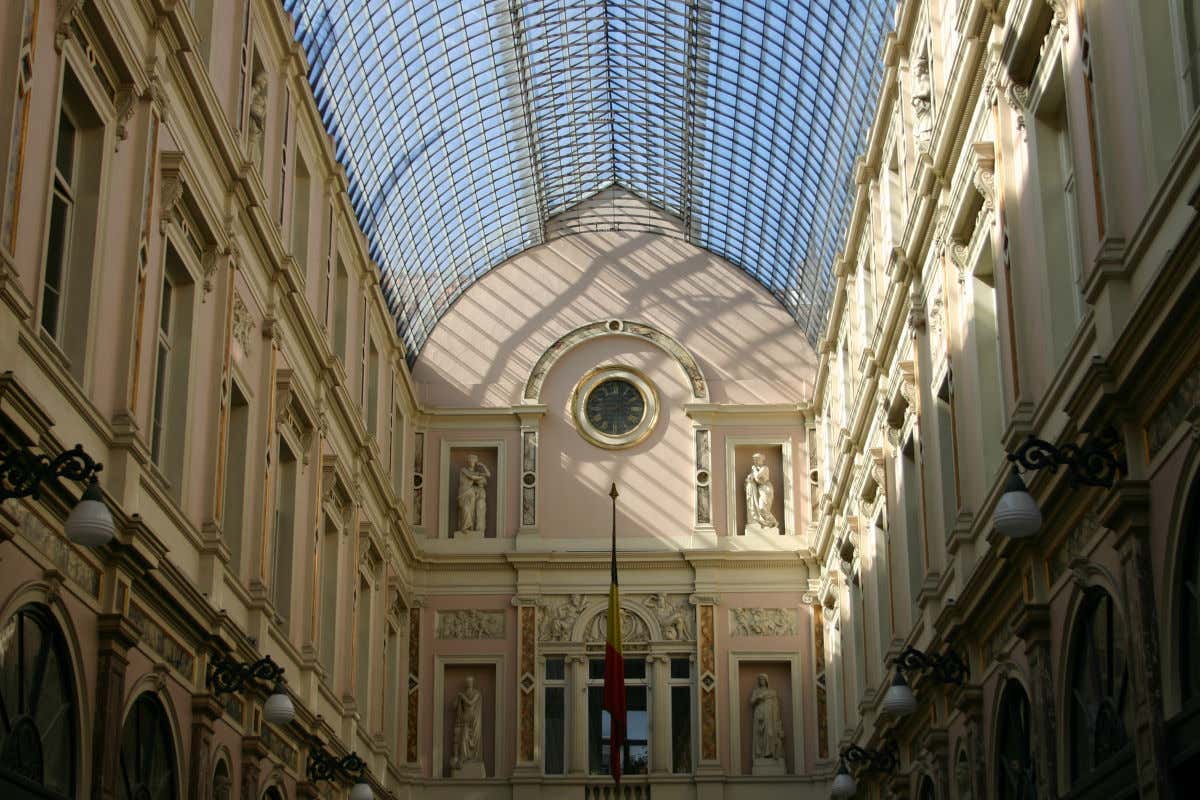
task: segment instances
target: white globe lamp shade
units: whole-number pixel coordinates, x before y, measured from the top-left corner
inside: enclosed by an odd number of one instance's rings
[[[374,800],[374,794],[370,785],[366,781],[361,781],[354,785],[349,796],[349,800]]]
[[[998,533],[1006,538],[1029,538],[1040,530],[1042,519],[1040,511],[1035,500],[1029,492],[1015,467],[1014,467],[1005,485],[1005,489],[993,512],[993,522]]]
[[[281,681],[274,688],[264,705],[263,716],[266,721],[277,726],[286,726],[295,718],[295,707],[284,685]]]
[[[70,513],[65,524],[65,532],[68,539],[77,544],[89,547],[100,547],[112,540],[115,530],[112,516],[104,501],[97,482],[93,480]]]
[[[856,782],[853,776],[842,766],[834,779],[831,789],[831,797],[836,798],[851,798],[855,795],[857,788]]]
[[[885,694],[881,704],[883,711],[895,717],[902,717],[913,713],[917,708],[917,701],[914,694],[898,670],[894,680]]]

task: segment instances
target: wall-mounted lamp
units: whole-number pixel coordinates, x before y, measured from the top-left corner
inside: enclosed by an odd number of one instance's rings
[[[267,656],[253,662],[239,662],[226,657],[218,656],[210,664],[206,683],[216,695],[242,692],[248,685],[257,686],[261,682],[272,687],[263,709],[263,717],[269,723],[280,726],[289,724],[295,717],[295,709],[282,676],[284,669]]]
[[[928,672],[928,677],[939,683],[962,685],[968,676],[969,668],[965,661],[952,649],[943,654],[929,654],[912,647],[906,647],[895,660],[895,673],[892,685],[888,689],[881,703],[882,710],[894,716],[901,717],[913,713],[917,708],[917,700],[904,676],[905,671],[917,671]]]
[[[882,748],[875,750],[852,745],[843,750],[840,754],[839,766],[831,788],[831,796],[837,798],[852,798],[857,790],[857,784],[847,765],[861,765],[861,769],[889,773],[895,771],[899,764],[898,749],[894,742],[889,741]]]
[[[307,767],[307,778],[314,783],[321,781],[335,781],[344,782],[355,781],[349,796],[349,800],[373,800],[374,794],[364,775],[367,765],[354,751],[339,760],[323,749],[319,744],[314,743],[310,751]]]
[[[0,501],[25,497],[39,499],[42,483],[61,478],[87,483],[87,487],[67,518],[63,531],[71,542],[90,547],[102,546],[113,538],[115,528],[111,513],[103,500],[96,475],[104,466],[97,462],[78,445],[51,458],[43,454],[36,454],[22,447],[10,447],[0,443]]]
[[[1055,473],[1059,467],[1067,467],[1069,484],[1111,488],[1118,475],[1126,473],[1125,458],[1117,452],[1121,441],[1115,429],[1109,427],[1087,440],[1082,446],[1071,443],[1058,447],[1030,435],[1016,451],[1006,455],[1013,466],[1002,495],[993,513],[993,521],[998,534],[1010,538],[1028,538],[1039,531],[1042,520],[1040,510],[1021,477],[1021,471],[1046,468]]]

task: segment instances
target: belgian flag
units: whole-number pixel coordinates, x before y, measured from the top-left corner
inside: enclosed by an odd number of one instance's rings
[[[615,504],[618,493],[614,482],[610,491],[613,509],[611,571],[611,580],[607,618],[607,632],[605,652],[603,707],[610,715],[610,767],[615,783],[619,784],[626,727],[626,695],[623,656],[615,536]]]

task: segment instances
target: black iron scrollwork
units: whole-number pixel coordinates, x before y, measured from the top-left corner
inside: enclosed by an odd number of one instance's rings
[[[80,444],[53,457],[43,454],[36,454],[22,447],[12,447],[0,443],[0,500],[28,497],[40,500],[40,492],[43,482],[59,478],[80,482],[96,481],[96,474],[104,467],[84,451]]]
[[[874,770],[879,772],[888,773],[895,771],[899,764],[898,748],[894,741],[889,740],[878,750],[864,748],[857,745],[850,745],[839,754],[845,764],[865,770]]]
[[[335,758],[318,745],[314,745],[310,751],[306,771],[307,776],[310,782],[345,780],[360,780],[367,765],[354,751],[340,759]]]
[[[969,666],[955,651],[949,650],[944,654],[929,654],[912,647],[906,647],[895,660],[896,668],[902,672],[911,671],[928,671],[932,678],[940,683],[963,685],[969,673]]]
[[[216,695],[227,693],[238,693],[245,689],[248,684],[252,684],[256,681],[264,681],[269,686],[273,686],[281,680],[284,669],[277,665],[268,655],[254,662],[242,663],[226,657],[218,656],[210,664],[206,682]]]
[[[1126,461],[1118,451],[1120,440],[1118,433],[1110,426],[1090,438],[1081,445],[1070,443],[1057,447],[1046,441],[1030,435],[1015,451],[1007,455],[1008,460],[1027,470],[1039,470],[1045,468],[1055,473],[1060,466],[1066,467],[1070,484],[1111,488],[1118,475],[1126,473]]]

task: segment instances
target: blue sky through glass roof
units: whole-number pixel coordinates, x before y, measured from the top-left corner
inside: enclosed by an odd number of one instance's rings
[[[320,109],[350,179],[350,198],[382,272],[382,287],[413,358],[442,314],[473,281],[505,259],[542,241],[545,220],[615,183],[683,219],[687,239],[730,260],[756,278],[790,312],[812,341],[820,334],[832,284],[831,267],[850,210],[852,160],[861,147],[881,72],[880,45],[888,23],[888,0],[659,0],[541,0],[500,2],[379,0],[284,0],[311,65],[309,77]]]

